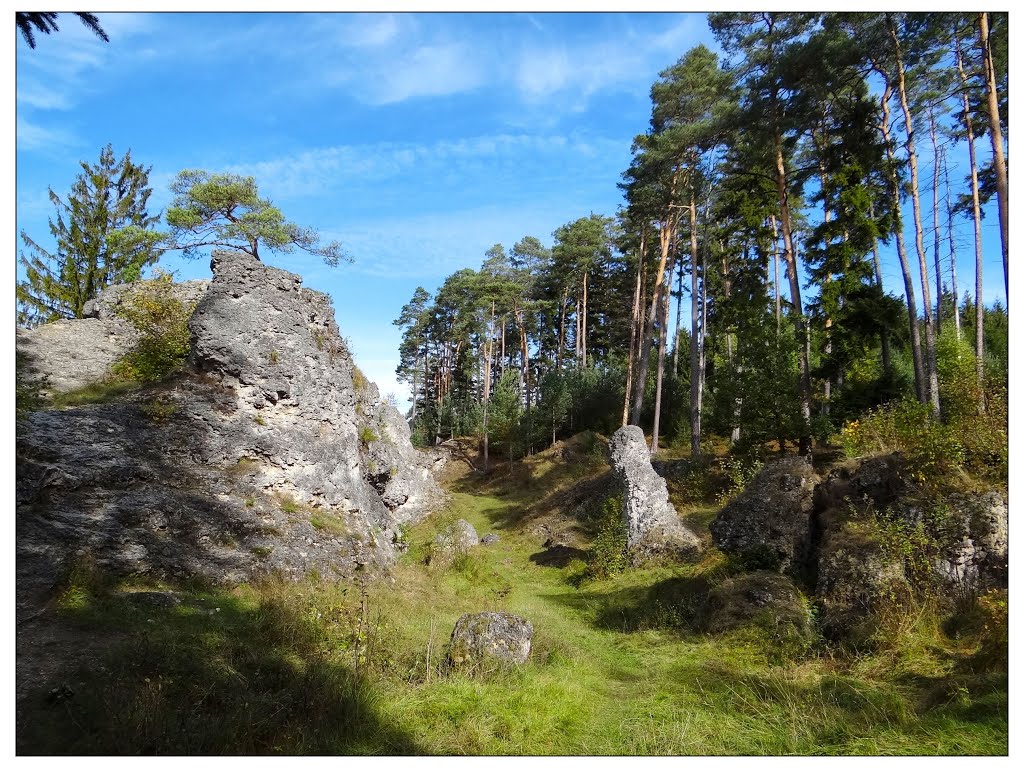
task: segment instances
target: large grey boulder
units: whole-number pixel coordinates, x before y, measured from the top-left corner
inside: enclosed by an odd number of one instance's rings
[[[474,614],[464,614],[457,622],[453,630],[449,646],[448,661],[453,668],[477,671],[510,664],[519,665],[527,662],[531,650],[533,627],[529,621],[508,612],[483,612]]]
[[[431,554],[431,563],[449,563],[455,558],[481,543],[476,529],[466,519],[459,519],[448,525],[436,535]]]
[[[327,296],[304,288],[299,277],[267,266],[248,254],[215,252],[212,264],[214,276],[190,321],[193,342],[190,364],[177,376],[105,404],[30,413],[18,424],[16,527],[19,596],[43,596],[69,567],[84,561],[116,574],[141,573],[161,580],[198,576],[217,582],[237,582],[272,573],[297,580],[315,573],[325,579],[351,578],[384,569],[395,560],[400,504],[391,509],[366,479],[351,358],[339,334]],[[76,321],[70,330],[82,342],[84,329],[105,327],[101,302],[100,317]]]
[[[698,537],[683,525],[669,499],[665,480],[655,472],[651,465],[650,454],[642,430],[635,426],[625,426],[616,431],[609,443],[610,456],[613,473],[624,489],[623,515],[627,526],[627,551],[634,564],[659,556],[690,557],[699,551],[701,546]]]
[[[816,594],[821,611],[821,629],[827,637],[857,645],[869,639],[877,628],[879,615],[883,609],[893,607],[908,594],[909,587],[902,560],[895,555],[870,524],[850,520],[829,533],[818,552]]]
[[[140,287],[145,285],[147,281],[111,285],[106,288],[94,299],[87,301],[83,308],[84,318],[110,319],[118,317],[118,311],[122,304],[136,294]],[[186,306],[195,306],[201,299],[210,285],[210,280],[194,280],[171,284],[171,295]]]
[[[809,559],[810,522],[813,509],[814,490],[819,480],[806,457],[795,456],[784,458],[768,463],[756,477],[751,480],[740,495],[724,507],[710,525],[713,540],[716,546],[726,553],[748,561],[753,568],[769,568],[781,571],[792,571]]]
[[[946,498],[938,525],[937,536],[944,545],[941,555],[935,562],[936,573],[951,586],[963,592],[969,592],[978,588],[1003,587],[1008,586],[1008,512],[1006,500],[999,492],[992,491],[975,495],[952,494]],[[919,507],[911,507],[906,515],[911,522],[917,522],[922,515]]]
[[[123,302],[146,288],[150,281],[108,286],[96,298],[85,303],[83,319],[60,320],[28,329],[16,329],[18,380],[24,384],[36,383],[44,393],[69,392],[103,381],[110,371],[111,366],[129,351],[138,338],[138,332],[127,322],[117,315],[117,310]],[[172,285],[170,294],[187,306],[194,306],[206,291],[210,280],[198,280]]]

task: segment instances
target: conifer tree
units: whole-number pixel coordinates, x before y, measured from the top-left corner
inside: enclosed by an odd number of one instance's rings
[[[49,195],[56,211],[56,218],[50,220],[50,232],[56,246],[52,254],[22,230],[21,237],[30,252],[19,257],[27,276],[17,286],[18,324],[29,327],[54,320],[81,318],[86,303],[108,285],[137,280],[143,268],[157,262],[163,236],[151,229],[160,216],[148,214],[147,206],[151,191],[148,178],[150,170],[134,163],[129,151],[118,161],[110,144],[101,151],[98,164],[81,163],[82,169],[65,200],[50,189]]]

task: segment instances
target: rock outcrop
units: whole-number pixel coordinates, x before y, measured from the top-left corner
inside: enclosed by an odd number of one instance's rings
[[[439,456],[432,452],[418,451],[412,445],[409,424],[393,404],[380,399],[378,387],[356,372],[354,383],[356,395],[356,413],[360,430],[364,476],[374,488],[398,524],[415,524],[442,504],[443,494],[434,479],[435,475],[446,464],[444,455]]]
[[[710,526],[715,544],[749,570],[772,568],[802,582],[818,603],[821,632],[831,639],[857,645],[869,641],[886,612],[896,611],[916,589],[928,589],[934,594],[964,595],[980,589],[1007,586],[1007,504],[1000,493],[934,495],[926,493],[907,478],[903,460],[896,454],[848,462],[832,470],[821,482],[807,461],[797,457],[770,462],[733,502],[725,506]]]
[[[624,489],[623,513],[627,528],[627,550],[633,562],[637,563],[656,557],[689,557],[700,551],[700,542],[697,536],[683,525],[669,500],[666,481],[652,469],[649,451],[642,430],[635,426],[627,426],[619,429],[611,438],[609,447],[612,470]]]
[[[336,327],[328,296],[302,287],[299,277],[265,265],[247,254],[214,252],[213,277],[191,319],[192,353],[185,372],[111,403],[29,413],[19,427],[17,451],[18,588],[45,590],[72,564],[84,561],[115,573],[142,573],[158,578],[202,577],[217,582],[235,582],[270,572],[297,579],[315,572],[328,580],[386,568],[394,560],[399,522],[422,516],[439,491],[432,478],[417,469],[407,474],[407,490],[384,499],[367,477],[370,454],[360,446],[364,424],[353,383],[355,367]],[[104,317],[110,302],[99,301],[98,318],[71,321],[67,332],[82,340]],[[396,446],[391,460],[400,464],[413,448]],[[398,495],[415,502],[413,512],[404,513]]]
[[[784,458],[768,463],[737,497],[723,508],[710,527],[715,546],[728,554],[750,562],[752,566],[791,572],[807,555],[814,490],[819,480],[806,458],[797,456]]]
[[[448,662],[452,667],[477,671],[486,671],[487,667],[511,664],[523,664],[528,660],[531,650],[533,627],[529,621],[508,612],[485,612],[474,614],[465,614],[456,622],[449,645]]]
[[[125,299],[136,293],[139,283],[109,286],[97,298],[86,303],[84,310],[88,320],[60,320],[30,329],[16,329],[19,379],[25,383],[35,382],[44,393],[73,391],[101,381],[106,377],[112,365],[125,354],[138,337],[137,331],[127,322],[116,314],[116,310]],[[173,284],[172,295],[182,303],[194,305],[204,294],[210,282],[204,280]]]
[[[712,589],[708,597],[706,624],[707,631],[716,634],[751,625],[757,626],[778,635],[792,635],[803,638],[810,638],[812,631],[812,621],[809,606],[792,580],[776,572],[762,570],[740,574],[726,580]]]

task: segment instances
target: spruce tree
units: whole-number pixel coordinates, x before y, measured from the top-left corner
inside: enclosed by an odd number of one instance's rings
[[[133,163],[130,151],[117,160],[110,144],[102,150],[97,165],[81,162],[82,169],[65,200],[50,189],[49,195],[57,216],[50,220],[50,233],[57,246],[51,254],[22,230],[21,237],[30,253],[21,252],[20,260],[25,269],[25,279],[17,285],[18,324],[27,327],[63,318],[83,318],[84,305],[108,285],[137,280],[143,268],[156,262],[160,254],[161,235],[151,229],[160,216],[148,214],[147,205],[152,190],[149,186],[149,169]]]

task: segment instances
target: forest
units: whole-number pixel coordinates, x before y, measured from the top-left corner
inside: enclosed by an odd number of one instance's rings
[[[480,264],[416,289],[393,321],[401,336],[396,375],[412,394],[407,412],[360,366],[353,321],[385,297],[351,269],[342,290],[327,287],[351,247],[289,219],[245,171],[190,146],[188,160],[213,164],[171,174],[166,208],[151,214],[150,167],[106,145],[62,197],[50,188],[50,238],[21,230],[16,329],[16,749],[18,754],[245,755],[1009,755],[1009,626],[1008,13],[708,13],[720,54],[697,44],[650,84],[650,120],[633,139],[618,185],[623,204],[487,248]],[[323,26],[319,14],[239,15],[228,19],[250,36]],[[333,14],[361,34],[358,50],[422,19]],[[389,298],[407,295],[420,276],[392,274],[380,219],[368,227]],[[58,13],[17,13],[29,57],[56,38]],[[414,185],[396,156],[429,157],[386,141],[386,194],[403,197]],[[181,280],[156,266],[170,252],[209,260],[210,279]],[[105,43],[137,19],[77,13],[78,22]],[[302,185],[323,182],[337,149],[300,154]],[[281,191],[283,161],[259,164]],[[155,14],[155,23],[196,23],[191,14]],[[511,18],[506,29],[545,29],[537,19]],[[374,166],[363,157],[342,187]],[[534,154],[546,141],[509,141]],[[443,230],[454,252],[463,230]],[[288,253],[287,269],[262,259]]]
[[[624,204],[612,217],[593,213],[557,228],[550,249],[533,235],[488,250],[479,269],[461,269],[448,277],[434,295],[419,287],[394,323],[404,330],[398,375],[412,387],[414,436],[423,445],[464,434],[482,438],[485,464],[494,448],[511,459],[588,428],[609,434],[622,424],[640,424],[650,433],[652,454],[668,444],[685,445],[695,457],[719,437],[741,455],[793,449],[805,454],[815,445],[843,439],[858,453],[872,446],[926,454],[936,461],[1006,471],[1007,306],[982,303],[982,205],[995,197],[1007,290],[1006,152],[1007,86],[1005,17],[982,21],[978,14],[716,13],[708,19],[726,60],[701,45],[688,51],[651,86],[651,124],[633,141],[631,165],[621,173]],[[956,274],[960,222],[973,224],[974,275]],[[883,283],[882,249],[897,259],[902,281]],[[967,163],[952,161],[966,147]]]

